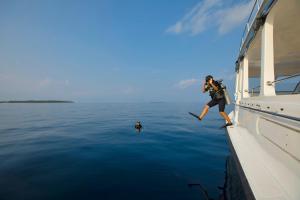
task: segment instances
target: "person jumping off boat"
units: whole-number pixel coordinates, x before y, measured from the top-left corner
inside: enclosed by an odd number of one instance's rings
[[[209,95],[210,95],[212,99],[205,105],[202,112],[198,117],[199,121],[200,119],[201,121],[208,112],[209,108],[210,108],[216,105],[219,105],[219,112],[221,116],[225,119],[225,123],[226,123],[222,128],[233,125],[230,119],[224,110],[225,110],[226,99],[225,98],[224,92],[219,81],[215,81],[211,75],[207,75],[205,79],[205,84],[204,82],[202,92],[204,93],[208,91],[209,91]]]

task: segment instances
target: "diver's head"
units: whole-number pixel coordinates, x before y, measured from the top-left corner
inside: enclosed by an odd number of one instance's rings
[[[135,129],[139,131],[139,133],[142,128],[141,122],[139,121],[137,121],[135,125]]]
[[[209,75],[207,75],[205,79],[206,81],[207,84],[212,78],[213,81],[213,76]]]

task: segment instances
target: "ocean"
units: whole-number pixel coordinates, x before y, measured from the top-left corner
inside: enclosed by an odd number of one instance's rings
[[[217,107],[211,109],[206,118],[201,122],[189,115],[189,111],[199,113],[204,105],[199,103],[85,103],[19,104],[0,104],[0,200],[71,199],[99,199],[108,200],[127,199],[134,200],[163,199],[182,200],[205,199],[199,187],[187,187],[191,183],[199,183],[206,189],[211,197],[216,199],[220,193],[218,186],[223,186],[225,177],[225,162],[229,152],[225,130],[218,128],[225,123],[219,115]],[[143,126],[141,133],[135,130],[134,125],[139,119]]]

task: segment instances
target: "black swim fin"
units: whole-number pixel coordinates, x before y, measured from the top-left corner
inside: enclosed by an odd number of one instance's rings
[[[202,120],[198,118],[200,117],[199,116],[191,112],[188,113],[199,120]]]
[[[234,124],[230,123],[226,123],[226,124],[220,127],[220,129],[225,128],[228,126],[232,126]]]

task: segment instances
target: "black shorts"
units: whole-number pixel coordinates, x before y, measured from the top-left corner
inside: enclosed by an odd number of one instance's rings
[[[224,112],[225,108],[225,102],[226,104],[225,99],[226,98],[222,98],[220,99],[213,99],[209,102],[206,104],[210,107],[212,107],[218,104],[219,104],[219,112]]]

